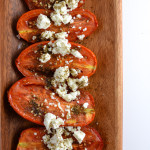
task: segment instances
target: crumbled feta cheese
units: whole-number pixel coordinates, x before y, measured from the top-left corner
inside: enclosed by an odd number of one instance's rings
[[[69,63],[73,62],[73,60],[70,60]]]
[[[70,14],[62,15],[61,14],[56,12],[52,12],[51,15],[50,15],[52,20],[56,26],[61,26],[62,23],[67,24],[71,22],[72,22],[72,16]]]
[[[60,97],[62,97],[65,101],[70,102],[76,99],[78,95],[79,97],[80,93],[79,91],[72,92],[71,91],[68,95],[66,91],[62,91],[60,88],[60,86],[57,90],[56,88],[56,91]]]
[[[67,42],[69,41],[66,39],[59,39],[55,41],[53,45],[52,53],[55,54],[61,54],[62,56],[66,56],[65,55],[70,53],[71,44]]]
[[[32,40],[34,40],[38,37],[34,36],[33,35]]]
[[[56,1],[53,7],[56,12],[64,15],[65,14],[67,14],[68,10],[67,9],[66,2],[65,1],[61,1],[61,2]]]
[[[67,14],[63,16],[63,20],[61,21],[65,24],[69,24],[68,23],[72,22],[72,16],[69,14]]]
[[[47,145],[48,149],[55,150],[71,150],[73,149],[72,144],[73,144],[73,140],[74,139],[70,138],[63,139],[63,136],[61,135],[66,134],[67,131],[63,128],[62,127],[58,129],[55,130],[57,131],[53,133],[51,138],[49,135],[44,135],[42,138],[45,145]]]
[[[61,115],[63,118],[65,116],[63,112]]]
[[[60,13],[52,12],[50,15],[50,16],[52,20],[56,26],[61,26],[63,18],[63,17]]]
[[[87,28],[84,28],[83,31],[87,31]]]
[[[71,75],[74,77],[76,77],[77,76],[79,72],[75,69],[72,68],[70,71]]]
[[[68,37],[68,36],[67,32],[59,32],[61,33],[56,33],[55,36],[57,39],[64,39]]]
[[[69,79],[67,81],[68,85],[72,91],[77,91],[78,87],[79,87],[77,83],[77,81],[78,79],[67,78]]]
[[[88,77],[86,76],[82,76],[81,78],[77,80],[77,82],[80,88],[82,88],[88,86],[89,82],[88,84]]]
[[[49,61],[51,59],[51,55],[47,53],[46,54],[42,54],[40,58],[39,57],[39,61],[42,63],[45,63]]]
[[[68,66],[64,66],[66,67],[60,67],[57,69],[56,70],[54,74],[54,76],[55,80],[59,82],[63,82],[68,78],[70,74]]]
[[[76,130],[77,129],[72,126],[69,126],[65,127],[67,130],[73,133],[76,131]]]
[[[78,6],[79,0],[65,0],[66,2],[66,3],[71,10],[76,9]]]
[[[85,109],[88,108],[89,103],[88,105],[88,103],[84,103],[83,106]]]
[[[81,18],[81,15],[79,14],[75,17],[80,18]]]
[[[74,19],[71,19],[70,24],[74,23]]]
[[[51,99],[55,99],[54,94],[55,96],[55,93],[51,93],[51,95],[50,93]]]
[[[85,35],[83,34],[78,36],[77,36],[79,40],[83,40],[85,37]]]
[[[37,134],[35,131],[34,133],[35,137]]]
[[[63,113],[64,111],[61,106],[59,101],[58,106],[58,107]]]
[[[46,104],[47,100],[47,99],[45,99],[44,101]]]
[[[50,24],[50,20],[46,15],[40,14],[37,19],[37,21],[36,25],[38,29],[48,29],[46,28],[50,27],[51,23]]]
[[[74,26],[72,26],[72,28],[77,28]]]
[[[48,133],[52,132],[50,131],[52,127],[52,129],[57,129],[58,128],[62,125],[64,125],[64,123],[63,119],[59,118],[58,117],[57,119],[55,115],[51,113],[47,113],[44,118],[44,124],[46,128],[46,129],[48,132]]]
[[[47,39],[54,40],[54,36],[55,32],[51,31],[45,31],[41,33],[41,38],[43,39]]]
[[[81,53],[79,51],[72,49],[71,52],[72,55],[80,59],[84,58],[83,57]]]
[[[71,118],[71,114],[70,107],[69,105],[65,107],[68,107],[64,110],[68,112],[67,113],[66,118],[69,119]]]
[[[73,135],[78,141],[80,145],[85,137],[85,133],[81,131],[75,131]]]
[[[80,125],[79,127],[78,125],[77,130],[80,131],[81,129]]]
[[[72,91],[76,91],[78,88],[82,88],[88,86],[88,77],[87,76],[83,76],[79,79],[74,79],[70,78],[69,77],[67,81],[68,85]]]
[[[82,28],[83,27],[79,27],[80,31]]]

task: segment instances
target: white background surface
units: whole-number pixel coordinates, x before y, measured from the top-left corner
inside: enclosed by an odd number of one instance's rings
[[[123,42],[124,47],[123,51],[124,67],[124,129],[123,127],[124,137],[123,146],[124,150],[150,150],[150,0],[123,0]]]

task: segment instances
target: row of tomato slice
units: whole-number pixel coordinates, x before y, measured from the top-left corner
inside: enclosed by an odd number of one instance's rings
[[[64,62],[73,59],[73,60],[69,65],[68,63],[69,68],[80,69],[82,73],[77,77],[85,76],[89,77],[95,73],[97,65],[96,57],[92,51],[82,45],[70,42],[72,48],[78,49],[84,58],[82,59],[78,59],[69,55],[65,57],[60,57],[58,62],[57,55],[51,58],[51,60],[46,63],[42,64],[36,59],[40,57],[40,50],[42,46],[48,44],[49,41],[41,41],[43,42],[36,43],[23,50],[19,56],[16,60],[16,65],[18,69],[25,77],[14,84],[10,89],[8,93],[8,97],[10,104],[16,112],[24,118],[39,125],[43,125],[44,115],[46,113],[52,113],[59,117],[62,117],[58,108],[52,107],[47,108],[45,104],[42,108],[41,105],[46,97],[50,102],[54,102],[53,101],[50,96],[51,90],[44,87],[48,85],[49,77],[57,68],[67,65]],[[82,143],[86,143],[86,148],[89,150],[101,150],[103,146],[102,140],[98,132],[94,129],[86,125],[92,122],[95,116],[95,112],[94,107],[95,107],[94,100],[91,94],[85,91],[80,90],[81,94],[78,105],[75,101],[68,103],[58,96],[55,96],[61,104],[61,106],[69,105],[73,110],[71,119],[65,119],[65,126],[82,126],[81,130],[85,132],[86,136]],[[70,31],[68,38],[69,41],[76,41],[78,36],[74,33],[77,32],[82,35],[82,31],[78,27],[80,26],[88,29],[84,33],[86,37],[90,35],[93,31],[95,31],[98,25],[97,20],[94,14],[89,11],[78,8],[69,13],[73,16],[75,16],[78,14],[82,14],[82,17],[70,25],[64,25],[57,27],[52,24],[47,30],[51,31],[60,32],[60,27],[64,31]],[[47,15],[53,10],[37,9],[36,10],[32,10],[22,15],[17,24],[17,29],[21,37],[26,41],[34,43],[39,41],[41,39],[32,40],[32,36],[37,36],[43,32],[43,30],[39,30],[34,25],[33,27],[29,26],[29,21],[35,21],[39,14],[43,14]],[[42,137],[45,133],[43,128],[31,128],[23,131],[20,137],[19,143],[16,150],[31,150],[35,148],[42,150],[46,149],[45,145],[41,141]],[[41,6],[34,3],[30,0],[26,0],[27,3],[30,9],[41,8]],[[73,149],[78,150],[86,149],[85,148],[84,144],[78,144],[73,144]],[[86,101],[89,105],[87,110],[85,112],[81,107]],[[38,133],[38,137],[33,136],[35,132]],[[71,25],[75,25],[77,28],[73,29]],[[38,114],[36,115],[30,112],[33,111]],[[90,20],[87,24],[86,20]],[[51,65],[49,64],[51,61]]]

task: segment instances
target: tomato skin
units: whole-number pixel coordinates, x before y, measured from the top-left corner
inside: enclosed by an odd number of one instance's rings
[[[62,67],[67,65],[69,68],[80,69],[81,71],[81,73],[76,77],[86,76],[90,77],[91,76],[95,73],[97,66],[97,60],[95,54],[90,50],[83,46],[79,44],[73,43],[71,41],[70,45],[71,44],[73,48],[78,48],[80,53],[82,54],[84,58],[82,59],[75,58],[73,55],[67,55],[64,57],[63,57],[60,55],[55,55],[46,63],[41,63],[38,59],[40,56],[41,55],[39,49],[38,51],[39,47],[40,47],[49,43],[48,41],[43,41],[45,42],[40,42],[32,45],[27,48],[23,51],[21,53],[17,59],[16,60],[16,65],[19,71],[25,76],[45,76],[49,77],[57,68]],[[68,64],[64,63],[66,62],[67,60],[67,62],[71,61],[73,61]],[[57,61],[57,65],[56,63]]]
[[[30,10],[35,9],[51,9],[53,8],[49,8],[47,7],[49,6],[45,5],[44,4],[50,3],[48,4],[53,4],[49,2],[51,1],[49,0],[38,0],[38,3],[33,2],[33,0],[25,0],[25,1],[27,4]],[[81,0],[83,1],[83,3],[79,3],[78,8],[80,8],[85,2],[85,0]],[[43,5],[39,5],[40,2],[44,3],[43,4]]]
[[[98,22],[95,15],[89,11],[87,10],[81,9],[77,9],[70,12],[70,13],[73,17],[79,15],[77,14],[81,14],[81,18],[76,18],[72,24],[63,25],[59,26],[55,26],[53,22],[51,20],[51,25],[48,29],[45,30],[50,31],[54,31],[56,33],[60,32],[63,30],[65,32],[70,32],[68,35],[68,40],[71,41],[77,41],[78,39],[77,35],[78,36],[84,34],[85,36],[86,37],[93,33],[97,28],[98,26]],[[40,34],[45,31],[44,29],[38,29],[35,24],[36,24],[36,20],[39,15],[42,14],[49,16],[52,11],[51,10],[39,9],[35,9],[37,10],[32,10],[25,13],[21,16],[17,23],[17,30],[19,33],[20,37],[29,42],[35,43],[36,42],[41,41]],[[34,36],[38,37],[36,39],[32,39],[33,35]],[[83,31],[84,28],[88,28],[87,29],[86,31]],[[82,30],[80,30],[79,27],[82,27]],[[75,28],[72,27],[75,26]]]
[[[83,126],[87,125],[92,122],[95,116],[95,111],[94,109],[95,105],[93,97],[89,93],[84,91],[80,91],[79,102],[78,104],[77,101],[67,102],[58,96],[56,95],[55,95],[53,100],[50,95],[52,92],[52,88],[51,90],[47,89],[45,89],[46,83],[46,79],[41,77],[26,77],[16,82],[10,89],[8,93],[8,97],[10,104],[15,111],[24,118],[32,122],[36,123],[43,126],[44,116],[47,113],[52,113],[61,118],[65,119],[64,127],[65,126]],[[67,111],[65,110],[67,105],[71,106],[70,107],[71,113],[71,117],[70,119],[66,117],[67,115]],[[89,104],[88,108],[86,109],[83,108],[83,104],[86,102],[90,103]],[[58,104],[59,102],[62,109],[63,109],[64,117],[62,117],[62,112],[60,108],[59,109]],[[46,98],[47,102],[43,102]],[[48,106],[50,102],[52,105]],[[54,104],[58,106],[54,107]]]
[[[17,148],[17,150],[32,150],[37,148],[41,150],[48,150],[48,148],[41,142],[42,138],[46,133],[44,132],[44,128],[32,128],[24,130],[21,134]],[[84,133],[86,133],[86,135],[82,143],[82,144],[79,145],[77,142],[73,144],[73,150],[85,150],[86,147],[87,149],[88,150],[102,150],[103,148],[103,142],[101,137],[97,131],[94,128],[87,126],[83,127],[81,129]],[[34,135],[34,133],[37,133],[37,135]],[[87,144],[86,145],[86,146],[83,145]],[[88,144],[89,143],[91,144]]]

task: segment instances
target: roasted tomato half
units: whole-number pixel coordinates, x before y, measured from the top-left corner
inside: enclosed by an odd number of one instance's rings
[[[83,126],[87,125],[92,122],[95,116],[95,112],[94,107],[95,107],[94,100],[92,96],[92,95],[87,92],[83,91],[80,91],[80,96],[78,96],[78,101],[67,102],[58,96],[56,94],[52,96],[52,89],[48,89],[48,81],[45,79],[41,77],[35,78],[37,77],[26,77],[16,82],[10,89],[8,93],[8,97],[10,104],[16,112],[24,118],[30,121],[38,124],[43,125],[44,117],[45,113],[51,113],[61,118],[65,119],[65,123],[64,126]],[[71,116],[69,120],[67,116],[69,112],[65,110],[70,106],[70,112]],[[83,105],[85,102],[89,104],[87,108],[84,108]]]
[[[41,57],[41,52],[43,52],[43,46],[48,44],[48,41],[44,41],[46,42],[42,42],[34,44],[30,46],[23,51],[21,53],[17,59],[16,60],[16,65],[19,71],[25,76],[45,76],[50,77],[56,69],[60,67],[67,66],[71,69],[78,69],[82,72],[80,73],[79,73],[78,77],[84,76],[88,76],[88,77],[94,74],[96,70],[97,66],[97,61],[96,57],[92,51],[81,45],[74,43],[69,43],[72,45],[72,49],[75,49],[81,53],[83,57],[82,59],[77,58],[70,54],[71,55],[60,56],[62,55],[51,55],[51,59],[47,62],[46,63],[42,63],[39,61],[40,55]]]
[[[31,150],[35,149],[44,150],[48,150],[48,149],[44,144],[42,141],[42,137],[46,134],[44,131],[46,129],[42,128],[32,128],[24,130],[21,134],[17,148],[17,150]],[[73,145],[73,150],[85,150],[85,147],[88,150],[102,150],[103,146],[103,142],[102,139],[99,134],[94,128],[87,126],[83,127],[81,129],[86,135],[82,143],[80,144],[78,143],[76,139],[71,136],[73,139],[74,140]]]
[[[70,12],[70,13],[74,18],[75,16],[74,22],[71,24],[63,25],[59,26],[55,26],[53,22],[52,21],[50,27],[45,30],[43,29],[38,29],[36,25],[37,17],[41,14],[43,14],[49,17],[52,11],[43,9],[37,9],[28,12],[22,15],[18,21],[17,25],[17,29],[19,33],[20,37],[29,42],[35,43],[36,42],[41,41],[41,33],[45,31],[52,31],[56,33],[62,32],[68,32],[68,40],[70,41],[74,41],[78,40],[78,36],[83,35],[86,37],[88,36],[96,30],[98,26],[98,23],[95,15],[89,11],[87,10],[81,9],[77,9]],[[81,18],[75,17],[79,14],[81,14]]]

